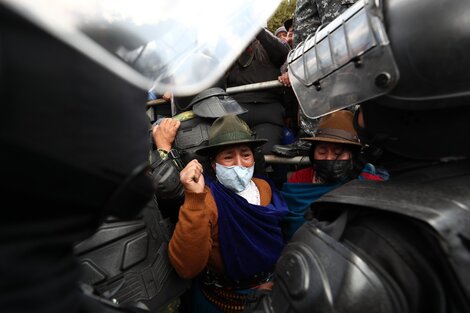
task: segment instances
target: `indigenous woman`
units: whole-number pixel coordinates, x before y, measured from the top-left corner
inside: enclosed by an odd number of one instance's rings
[[[268,140],[256,139],[246,123],[233,114],[216,119],[209,131],[209,145],[196,151],[198,154],[209,157],[213,173],[203,173],[203,166],[196,160],[191,161],[181,172],[180,178],[185,194],[185,200],[180,210],[178,221],[169,244],[169,256],[172,264],[182,278],[194,278],[192,292],[192,312],[240,312],[248,302],[255,301],[260,290],[270,289],[272,284],[272,270],[285,244],[280,225],[281,218],[288,213],[286,204],[271,182],[262,177],[253,177],[254,163],[253,150]]]

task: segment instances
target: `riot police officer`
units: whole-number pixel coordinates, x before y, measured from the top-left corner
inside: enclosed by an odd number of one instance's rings
[[[289,76],[301,106],[307,117],[314,118],[350,105],[361,104],[361,109],[356,115],[356,128],[369,153],[386,165],[392,177],[388,182],[367,182],[354,180],[327,194],[312,204],[307,223],[299,229],[278,260],[273,291],[257,304],[255,312],[468,312],[470,308],[470,214],[468,210],[470,203],[470,148],[468,139],[470,106],[470,74],[462,70],[470,65],[469,55],[461,52],[470,50],[470,32],[464,21],[470,12],[469,2],[428,1],[418,0],[405,2],[390,0],[386,1],[359,1],[297,48],[289,57]],[[430,31],[434,36],[425,36]]]
[[[177,101],[184,98],[179,98],[174,102],[180,113],[171,118],[164,119],[152,129],[154,145],[156,149],[153,149],[151,166],[152,170],[152,177],[160,207],[164,215],[170,217],[173,221],[177,220],[179,208],[184,200],[183,189],[179,179],[179,173],[187,163],[196,158],[203,164],[208,164],[207,160],[200,156],[196,155],[195,150],[207,144],[208,138],[208,130],[214,120],[218,117],[230,114],[244,114],[247,110],[240,106],[237,101],[228,95],[222,87],[212,87],[201,92],[189,101]]]

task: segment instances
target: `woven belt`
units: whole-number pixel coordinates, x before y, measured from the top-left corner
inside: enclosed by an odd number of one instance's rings
[[[206,269],[200,282],[200,285],[202,292],[206,298],[208,300],[218,307],[222,311],[228,313],[242,312],[244,310],[245,304],[257,301],[261,293],[255,287],[270,281],[272,278],[272,273],[260,273],[246,280],[240,281],[234,281],[225,276]]]
[[[208,269],[206,269],[202,276],[202,282],[206,285],[213,285],[217,287],[222,288],[226,290],[239,290],[250,289],[270,281],[273,275],[271,272],[263,272],[256,274],[249,278],[240,281],[236,281],[231,279],[224,275],[219,274]]]
[[[223,312],[228,313],[234,313],[241,312],[245,309],[245,304],[257,301],[259,294],[256,289],[251,290],[241,293],[240,291],[228,290],[211,285],[201,284],[201,289],[203,294],[206,298],[208,300],[216,306]]]

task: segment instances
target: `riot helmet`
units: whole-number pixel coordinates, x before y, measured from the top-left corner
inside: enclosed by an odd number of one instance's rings
[[[360,0],[330,23],[313,34],[291,51],[288,58],[290,79],[294,90],[306,115],[312,118],[316,118],[337,110],[381,96],[375,103],[383,103],[394,108],[426,110],[465,104],[470,96],[470,73],[464,69],[470,68],[470,58],[466,52],[470,50],[470,29],[465,22],[470,13],[470,3],[463,1],[446,2],[446,10],[442,10],[438,0],[417,0],[404,2],[396,0],[378,1]],[[416,23],[417,15],[422,22]]]
[[[374,1],[359,0],[329,24],[320,28],[288,54],[289,76],[302,111],[310,118],[316,118],[355,104],[361,104],[364,108],[364,120],[372,142],[396,154],[413,159],[435,159],[470,155],[469,140],[458,139],[457,133],[469,133],[465,118],[470,110],[470,74],[466,69],[470,67],[470,29],[467,22],[470,14],[470,3],[466,1],[448,1],[444,11],[440,0],[425,0],[403,1],[394,0]],[[446,144],[435,145],[436,139]]]
[[[243,108],[235,99],[231,97],[221,88],[214,87],[203,91],[199,94],[191,101],[190,106],[193,106],[193,112],[198,116],[206,118],[217,118],[229,114],[233,114],[237,115],[242,114],[247,112],[247,109]]]
[[[214,119],[230,114],[238,115],[247,112],[238,102],[227,94],[225,90],[219,87],[213,87],[203,91],[197,95],[186,105],[186,109],[192,109],[191,113],[196,118],[191,118],[183,119],[175,139],[174,145],[180,152],[183,163],[186,164],[193,159],[198,157],[202,162],[204,159],[195,155],[194,150],[199,147],[206,145],[208,140],[208,131]]]

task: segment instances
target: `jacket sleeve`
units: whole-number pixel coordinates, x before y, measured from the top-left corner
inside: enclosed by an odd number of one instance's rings
[[[206,197],[209,192],[206,188],[204,192],[200,194],[185,192],[185,201],[180,210],[177,224],[169,243],[169,258],[172,265],[180,277],[188,279],[192,278],[198,275],[207,265],[212,246],[210,213],[207,207]]]
[[[306,39],[310,34],[314,34],[317,29],[321,23],[316,1],[312,0],[297,0],[296,5],[293,24],[294,28],[294,36],[293,38],[295,47],[300,43]]]
[[[265,29],[263,29],[256,37],[267,52],[272,63],[279,68],[283,65],[287,58],[290,48],[287,43],[283,42],[273,35],[272,33]]]

